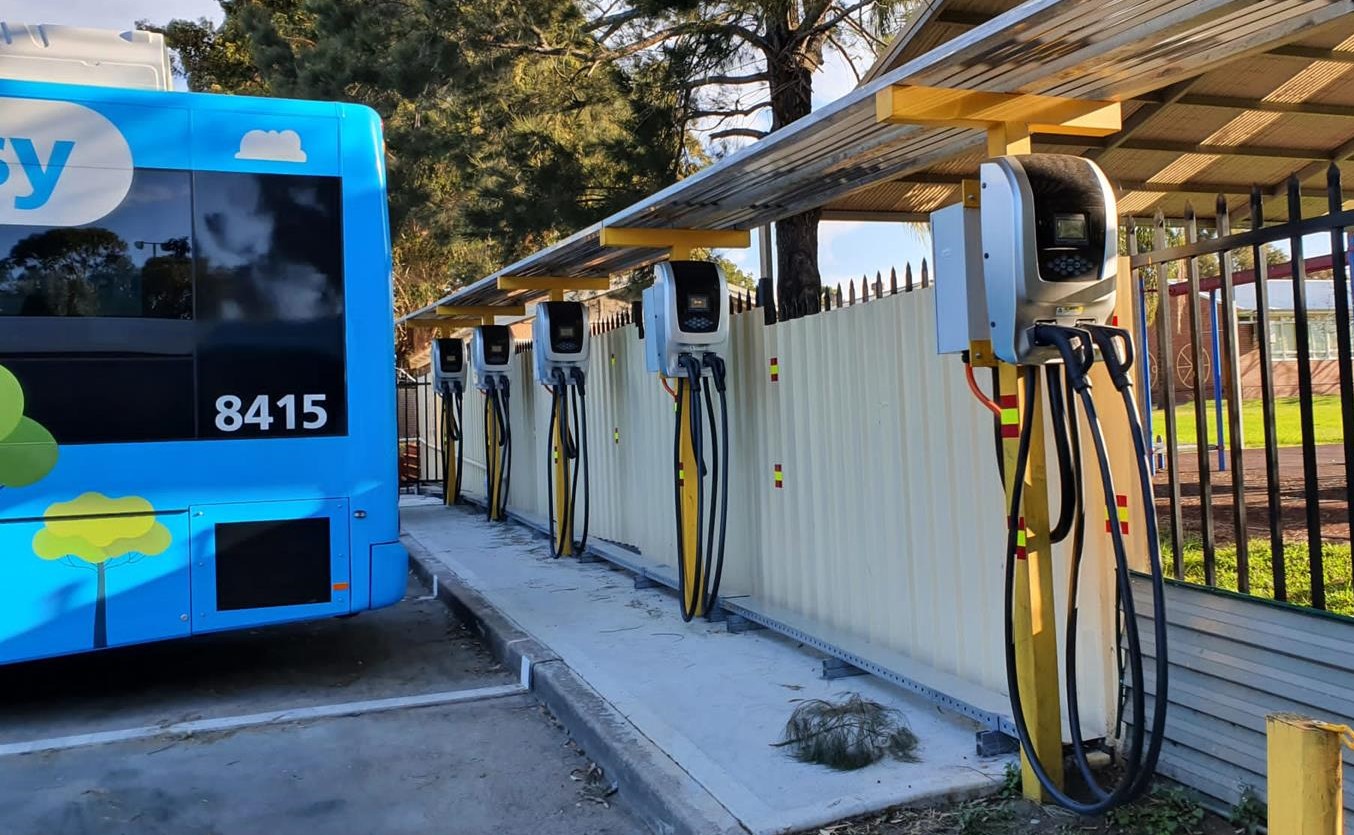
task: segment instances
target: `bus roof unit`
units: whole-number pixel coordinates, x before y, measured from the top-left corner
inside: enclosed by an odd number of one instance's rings
[[[169,54],[162,34],[139,30],[118,31],[46,24],[27,24],[0,20],[0,78],[124,88],[172,90],[172,78]]]

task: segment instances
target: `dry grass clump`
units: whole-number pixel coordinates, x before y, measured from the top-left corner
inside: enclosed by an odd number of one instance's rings
[[[801,762],[820,764],[838,770],[855,770],[872,764],[888,756],[907,762],[917,762],[916,749],[920,741],[904,723],[900,712],[852,693],[844,701],[834,702],[818,699],[804,701],[796,707],[786,724],[779,747],[789,747],[791,755]]]

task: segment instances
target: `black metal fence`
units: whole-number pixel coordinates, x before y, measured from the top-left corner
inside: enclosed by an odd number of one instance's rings
[[[1346,229],[1354,224],[1354,212],[1345,211],[1339,167],[1330,165],[1326,193],[1315,195],[1295,178],[1286,185],[1286,221],[1266,226],[1266,193],[1253,189],[1247,209],[1230,211],[1226,197],[1218,196],[1215,228],[1203,231],[1192,208],[1183,217],[1183,243],[1168,242],[1168,223],[1159,213],[1148,228],[1130,220],[1126,236],[1142,309],[1138,322],[1145,416],[1159,445],[1158,510],[1168,568],[1177,579],[1354,616],[1350,538],[1354,517],[1354,379],[1351,366],[1350,289]],[[1316,310],[1309,303],[1313,282],[1304,252],[1313,235],[1329,239],[1330,296]],[[1288,278],[1270,280],[1270,262],[1285,246],[1289,251]],[[1324,197],[1324,214],[1304,218],[1304,198]],[[1232,215],[1244,216],[1245,231],[1232,231]],[[1262,423],[1246,444],[1246,423]],[[1246,303],[1238,306],[1238,290],[1245,286]]]
[[[425,486],[441,483],[443,464],[437,432],[440,426],[437,416],[441,403],[429,378],[418,379],[402,369],[397,371],[397,414],[399,461],[399,484],[401,492],[420,492]]]

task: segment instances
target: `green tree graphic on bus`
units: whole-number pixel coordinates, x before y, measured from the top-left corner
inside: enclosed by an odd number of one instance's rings
[[[106,572],[111,568],[135,563],[144,558],[162,554],[171,544],[172,536],[167,528],[157,521],[151,503],[138,496],[112,498],[96,492],[87,492],[70,501],[54,503],[44,513],[45,524],[33,538],[33,548],[36,555],[45,560],[59,561],[68,566],[95,571],[97,576],[93,646],[100,649],[107,646]]]
[[[29,486],[45,477],[55,466],[59,450],[54,439],[45,427],[24,415],[25,399],[17,377],[0,365],[0,488]]]

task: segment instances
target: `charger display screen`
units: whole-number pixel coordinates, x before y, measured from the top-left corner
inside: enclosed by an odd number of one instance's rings
[[[578,327],[574,325],[560,325],[556,327],[557,336],[560,338],[571,339],[578,336]]]
[[[708,312],[711,308],[711,296],[704,294],[690,294],[687,298],[687,310],[694,312]]]
[[[1054,239],[1056,244],[1065,245],[1083,245],[1089,242],[1087,215],[1080,213],[1070,214],[1057,214],[1054,218]]]

